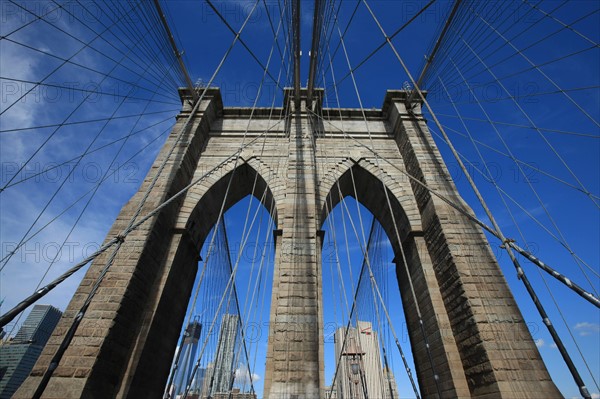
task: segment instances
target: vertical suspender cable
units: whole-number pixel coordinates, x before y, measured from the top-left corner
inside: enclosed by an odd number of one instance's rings
[[[294,99],[296,106],[300,106],[300,89],[301,85],[300,80],[300,15],[300,0],[293,0],[292,4],[293,12],[292,10],[293,28],[293,40],[294,48],[293,46],[294,60]]]
[[[322,7],[324,3],[320,0],[315,0],[315,6],[313,22],[312,45],[311,44],[310,61],[307,94],[308,103],[310,103],[312,99],[312,93],[314,88],[316,71],[320,56],[320,43],[322,23],[323,22]]]

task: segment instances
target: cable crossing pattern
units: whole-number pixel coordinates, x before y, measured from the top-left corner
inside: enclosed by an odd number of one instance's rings
[[[0,348],[7,348],[32,304],[58,301],[67,311],[20,394],[41,399],[75,375],[90,381],[112,372],[120,381],[106,390],[108,396],[140,395],[150,389],[166,398],[376,398],[477,396],[488,376],[500,386],[507,370],[544,368],[535,379],[548,392],[592,398],[600,392],[597,361],[600,276],[597,242],[600,237],[600,147],[598,3],[591,2],[435,0],[410,3],[274,0],[240,2],[90,1],[32,3],[9,0],[2,5],[0,144],[1,157],[0,200],[2,226],[0,326],[7,335]],[[126,334],[131,343],[104,372],[93,361],[117,347]],[[169,358],[144,385],[144,363],[160,353]],[[87,333],[98,354],[74,360]],[[527,372],[521,372],[513,388],[527,397]],[[494,345],[496,339],[507,361],[494,369]],[[524,340],[500,337],[508,331],[524,331]]]

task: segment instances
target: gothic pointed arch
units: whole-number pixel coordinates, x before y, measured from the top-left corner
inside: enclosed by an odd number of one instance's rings
[[[58,398],[153,397],[164,388],[198,267],[199,250],[220,213],[248,195],[254,195],[269,210],[278,228],[274,238],[274,266],[264,384],[264,398],[321,398],[324,385],[324,364],[321,264],[323,237],[318,230],[331,210],[344,196],[353,196],[377,217],[390,239],[394,250],[397,276],[422,397],[561,397],[550,377],[482,231],[452,207],[404,177],[406,171],[448,198],[460,201],[460,194],[453,184],[418,107],[405,108],[412,97],[409,91],[389,91],[381,111],[338,110],[344,117],[344,132],[357,137],[349,140],[326,123],[316,127],[324,132],[314,136],[305,90],[301,100],[272,121],[275,109],[223,108],[218,88],[203,94],[203,102],[191,116],[190,93],[181,92],[183,108],[165,144],[137,193],[125,204],[105,241],[118,237],[136,215],[141,198],[147,199],[140,215],[153,215],[128,235],[113,259],[108,251],[95,258],[28,380],[14,397],[31,398],[99,275],[102,281],[48,385],[44,397]],[[435,373],[427,356],[430,345]],[[103,274],[107,262],[113,265]],[[392,313],[400,305],[391,304]],[[417,304],[423,318],[417,317]],[[438,396],[437,381],[442,385]]]
[[[190,191],[184,203],[184,211],[179,215],[178,228],[183,228],[190,236],[192,240],[200,250],[209,232],[217,221],[222,208],[223,215],[232,206],[248,195],[254,196],[269,212],[276,226],[278,225],[277,210],[275,196],[267,180],[275,181],[275,175],[260,159],[253,157],[246,161],[240,158],[237,166],[233,160],[226,163],[212,172],[199,184]],[[260,172],[264,173],[266,178]]]
[[[267,210],[277,225],[276,201],[267,181],[259,171],[266,173],[271,180],[275,178],[257,158],[245,160],[241,157],[236,161],[233,157],[207,173],[201,169],[197,171],[203,178],[189,190],[180,209],[164,264],[168,270],[164,274],[160,283],[162,294],[158,296],[153,314],[162,314],[163,318],[154,322],[145,338],[145,344],[134,357],[137,364],[142,365],[152,363],[156,357],[154,348],[159,346],[164,348],[164,353],[172,355],[175,351],[179,329],[182,324],[195,279],[200,251],[213,226],[217,223],[220,215],[224,215],[227,210],[244,198],[251,195],[257,198]],[[125,387],[143,387],[144,373],[136,373],[129,377]],[[169,368],[169,364],[161,365],[163,377],[165,381]],[[136,398],[141,390],[134,391],[129,388],[128,394]],[[165,333],[168,325],[169,334]]]
[[[441,375],[444,381],[452,381],[446,388],[449,396],[462,397],[469,391],[464,372],[455,365],[460,363],[460,354],[454,338],[450,323],[440,290],[440,283],[424,243],[420,217],[417,206],[412,196],[405,191],[409,189],[382,170],[373,162],[363,159],[352,163],[344,170],[335,170],[331,173],[338,179],[331,179],[330,187],[321,209],[321,224],[344,197],[352,197],[370,211],[382,226],[392,246],[398,286],[406,319],[418,380],[424,396],[435,395],[435,374]],[[429,316],[424,322],[425,329],[422,331],[417,309],[421,312],[426,312]],[[435,360],[432,365],[425,346],[430,346]]]
[[[333,208],[346,196],[352,197],[369,209],[381,224],[392,244],[395,253],[398,253],[399,238],[402,242],[412,231],[421,231],[421,223],[417,206],[407,189],[372,162],[363,158],[357,162],[350,159],[331,172],[329,179],[324,179],[330,184],[323,184],[322,194],[324,199],[321,208],[321,223],[322,225]]]

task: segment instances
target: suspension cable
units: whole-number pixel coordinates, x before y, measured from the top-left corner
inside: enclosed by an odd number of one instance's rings
[[[430,348],[428,337],[426,333],[422,315],[408,266],[402,245],[398,245],[400,250],[405,268],[407,273],[409,286],[411,291],[415,305],[415,308],[419,322],[420,331],[423,338],[437,393],[441,398],[441,388],[439,382],[439,376],[437,373]],[[372,147],[372,140],[369,125],[366,119],[366,117],[354,74],[353,72],[351,75],[354,88],[357,98],[359,102],[361,111]],[[341,46],[343,50],[349,70],[352,70],[345,44],[338,24],[338,31],[340,38]],[[392,210],[391,205],[385,185],[383,189],[385,195],[388,208]],[[394,219],[394,228],[398,241],[401,242],[397,226]],[[385,33],[388,43],[392,43]],[[378,158],[376,157],[377,167],[378,165]],[[384,184],[382,179],[382,185]]]
[[[560,240],[558,240],[560,244],[568,250],[590,285],[596,294],[597,296],[597,293],[594,286],[583,269],[574,252],[566,241],[561,231],[552,217],[535,189],[529,180],[529,179],[524,178],[528,186],[534,194],[540,205],[559,234]],[[527,177],[522,167],[515,159],[516,159],[508,145],[494,124],[492,128],[503,145],[510,157],[515,163],[522,176]],[[478,98],[473,91],[458,68],[457,71],[463,80],[470,92],[474,97],[485,117],[489,120],[490,116],[478,100]],[[594,204],[597,205],[596,201],[588,194]],[[458,113],[458,109],[456,107],[454,111]],[[453,59],[449,60],[454,63]]]
[[[322,120],[331,125],[331,127],[338,130],[358,145],[379,157],[391,167],[395,169],[416,184],[425,189],[440,199],[487,232],[500,239],[499,235],[494,229],[471,214],[459,204],[455,202],[436,190],[430,187],[419,179],[380,155],[374,149],[367,146],[354,137],[333,124],[326,120]],[[526,250],[519,246],[516,242],[511,239],[507,239],[503,244],[509,246],[523,256],[540,268],[555,278],[592,304],[600,309],[600,300],[592,294],[586,291],[570,279],[560,273],[546,263],[542,261]],[[317,117],[319,115],[312,113]],[[502,194],[506,195],[504,190]]]
[[[393,324],[388,316],[388,322],[394,336],[396,345],[403,362],[405,370],[409,379],[416,398],[420,398],[419,392],[414,380],[411,369],[408,363],[396,334],[393,328]],[[348,135],[344,128],[343,122],[343,118],[339,101],[338,88],[338,83],[336,83],[335,74],[331,58],[331,54],[329,54],[330,58],[330,66],[333,82],[333,86],[338,109],[339,111],[339,117],[341,125],[341,131],[346,136]],[[346,231],[345,218],[342,219],[344,230],[344,234],[346,238],[346,247],[348,247],[347,236]],[[339,184],[339,179],[335,182],[341,199],[342,197],[342,193]],[[335,234],[335,226],[331,229]],[[344,203],[344,207],[348,213],[347,207]],[[350,259],[348,258],[348,264],[351,265]],[[325,83],[325,77],[323,73],[323,80]],[[324,120],[322,115],[319,117]],[[340,273],[340,279],[343,281]],[[334,235],[334,243],[336,241]],[[343,204],[343,199],[340,200]],[[350,256],[347,250],[348,257]],[[337,255],[337,248],[336,250],[336,257]],[[345,290],[342,286],[344,292],[345,294]],[[351,283],[353,280],[351,277]]]

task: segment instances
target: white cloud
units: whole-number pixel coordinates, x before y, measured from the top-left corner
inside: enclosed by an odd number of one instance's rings
[[[38,104],[33,100],[27,101],[23,99],[19,101],[12,107],[12,103],[18,100],[31,86],[24,83],[16,82],[8,80],[2,80],[2,110],[7,112],[2,119],[3,129],[31,126],[35,119],[34,106]],[[3,42],[0,45],[0,50],[2,57],[0,64],[4,76],[17,79],[30,80],[34,79],[33,70],[37,62],[33,57],[29,57],[19,52],[17,46],[7,44]],[[10,104],[11,108],[8,112],[6,110]]]
[[[576,324],[574,328],[578,332],[580,336],[585,336],[594,335],[600,333],[600,325],[596,323],[582,322]]]
[[[549,346],[553,349],[557,349],[557,345],[554,343]]]
[[[241,366],[235,370],[235,384],[242,385],[249,385],[250,383],[250,373],[248,369],[245,365]],[[252,382],[255,383],[262,378],[257,374],[253,373],[252,374]]]
[[[600,393],[592,393],[591,395],[592,399],[600,399]]]
[[[539,348],[543,347],[545,345],[545,341],[543,339],[539,338],[540,339],[536,339],[535,342],[536,346]]]

